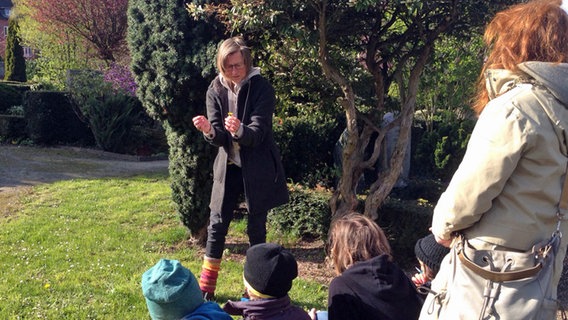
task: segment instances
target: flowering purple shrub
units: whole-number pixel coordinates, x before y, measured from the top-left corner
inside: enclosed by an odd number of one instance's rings
[[[113,89],[121,92],[130,96],[135,96],[136,94],[137,86],[134,79],[132,74],[128,66],[120,65],[116,63],[112,63],[110,67],[103,71],[104,76],[104,80],[112,85]]]

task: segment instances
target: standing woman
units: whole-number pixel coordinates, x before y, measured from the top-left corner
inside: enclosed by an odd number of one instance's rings
[[[206,248],[200,279],[200,287],[207,299],[213,299],[215,289],[227,232],[240,196],[244,193],[248,212],[247,232],[251,246],[266,241],[266,223],[268,210],[288,202],[289,197],[279,151],[275,143],[272,130],[272,122],[276,99],[273,87],[260,73],[260,69],[252,66],[252,58],[250,49],[241,37],[233,37],[226,40],[220,45],[217,55],[217,67],[220,72],[209,86],[206,99],[207,117],[200,115],[193,118],[194,126],[203,133],[206,140],[219,149],[213,167],[213,176],[214,180],[210,204],[210,215]]]
[[[474,109],[479,117],[470,139],[465,156],[447,188],[440,198],[434,210],[432,231],[438,243],[449,247],[458,232],[462,234],[473,249],[522,252],[529,251],[533,245],[550,238],[557,228],[557,211],[567,167],[568,90],[568,0],[535,0],[513,6],[497,14],[487,27],[484,37],[489,52],[480,77]],[[484,294],[472,291],[473,283],[457,275],[468,274],[466,267],[456,257],[455,246],[442,262],[441,269],[432,283],[432,290],[423,307],[420,319],[475,319],[486,310],[493,316],[505,320],[509,312],[516,313],[511,319],[529,319],[522,313],[539,312],[533,319],[554,319],[556,307],[556,289],[562,270],[562,262],[566,252],[566,242],[563,238],[553,265],[551,282],[541,284],[551,288],[550,292],[542,292],[545,297],[537,297],[540,292],[520,289],[524,299],[508,302],[502,310],[494,307],[495,300],[471,314],[459,296],[465,292],[454,288],[470,288],[467,300],[483,300]],[[568,221],[561,221],[560,231],[568,235]]]

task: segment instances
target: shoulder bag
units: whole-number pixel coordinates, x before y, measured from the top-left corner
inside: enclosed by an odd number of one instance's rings
[[[449,263],[444,263],[432,285],[419,319],[496,319],[503,320],[512,319],[537,320],[556,319],[558,304],[554,296],[555,289],[552,282],[555,258],[559,249],[561,237],[560,225],[568,208],[568,173],[565,179],[559,207],[557,227],[550,238],[533,246],[531,250],[524,252],[501,250],[476,250],[463,235],[455,238],[451,251],[444,259],[450,259]]]

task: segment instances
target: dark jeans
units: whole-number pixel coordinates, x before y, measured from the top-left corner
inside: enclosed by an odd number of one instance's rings
[[[241,168],[235,165],[228,165],[227,170],[223,200],[221,212],[217,212],[211,211],[208,229],[208,237],[206,247],[206,255],[211,258],[220,259],[223,253],[227,233],[240,195],[244,193],[244,187]],[[248,211],[248,216],[247,232],[251,246],[260,243],[266,242],[266,230],[267,212],[252,212]]]

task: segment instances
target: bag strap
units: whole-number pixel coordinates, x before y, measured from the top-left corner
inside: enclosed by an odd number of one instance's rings
[[[559,235],[561,239],[562,235],[562,234],[560,230],[560,225],[562,221],[566,219],[566,215],[568,212],[568,164],[565,176],[564,183],[562,188],[561,197],[559,202],[557,216],[558,220],[556,229],[555,234]]]
[[[485,269],[476,264],[464,254],[465,238],[462,234],[461,236],[461,240],[457,245],[457,253],[460,260],[464,265],[477,274],[486,279],[495,282],[514,281],[534,276],[543,268],[542,259],[533,267],[515,271],[494,271]],[[544,250],[545,250],[542,256],[543,260],[554,245],[554,241],[559,241],[562,236],[560,229],[561,222],[565,219],[565,215],[568,211],[568,168],[567,170],[563,186],[557,214],[558,221],[556,229]]]
[[[458,256],[463,265],[467,267],[474,272],[485,279],[495,282],[513,281],[531,277],[537,274],[542,268],[542,262],[540,261],[536,266],[516,271],[493,271],[485,269],[481,267],[469,259],[464,253],[463,247],[464,243],[462,241],[458,248]]]
[[[564,213],[565,215],[568,211],[568,169],[566,173],[562,191],[560,200],[559,205],[559,213],[557,213],[561,216],[559,218],[560,220],[564,218]]]

